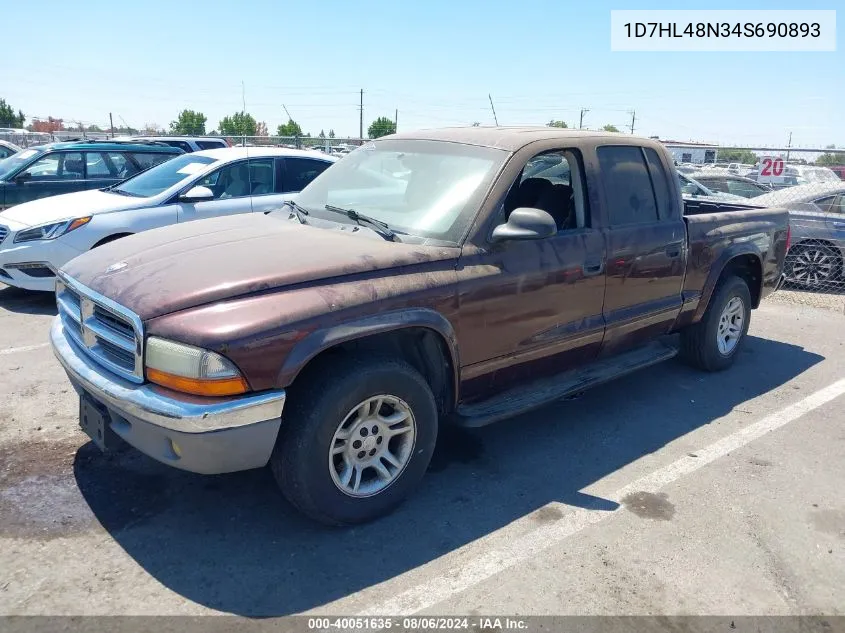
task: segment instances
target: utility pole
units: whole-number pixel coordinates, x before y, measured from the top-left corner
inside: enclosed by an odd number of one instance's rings
[[[110,121],[111,137],[113,138],[115,137],[115,133],[114,128],[112,113],[110,111],[109,116]]]
[[[634,133],[634,129],[636,117],[636,112],[632,110],[632,119],[630,128],[632,136]]]
[[[359,111],[360,109],[359,118],[359,137],[363,142],[363,92],[365,92],[361,88],[360,93],[360,104]]]
[[[584,114],[590,111],[590,110],[585,108],[581,108],[580,112],[579,125],[579,129],[583,129],[583,122]]]
[[[398,131],[398,109],[399,108],[395,109],[394,126],[394,133]]]
[[[790,161],[789,160],[790,153],[789,149],[791,148],[792,133],[790,130],[789,137],[787,147],[786,162]]]
[[[245,112],[246,109],[245,104],[245,85],[242,79],[242,112],[246,113]]]
[[[494,118],[495,125],[498,127],[498,122],[494,106],[493,104],[491,95],[488,92],[488,97],[490,102],[491,108]]]

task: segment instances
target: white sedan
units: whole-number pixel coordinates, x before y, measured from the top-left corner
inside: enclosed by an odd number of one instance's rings
[[[278,208],[338,159],[292,149],[250,147],[208,150],[178,156],[111,187],[50,197],[18,205],[0,213],[0,282],[24,289],[50,291],[54,289],[56,271],[69,260],[104,243],[145,230],[188,221],[234,214],[271,211]]]

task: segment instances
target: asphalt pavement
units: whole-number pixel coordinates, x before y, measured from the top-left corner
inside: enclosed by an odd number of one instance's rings
[[[350,529],[328,529],[307,521],[286,504],[266,470],[212,477],[190,474],[163,466],[131,450],[111,455],[101,454],[77,428],[77,399],[46,342],[54,309],[52,296],[0,288],[0,614],[64,615],[229,613],[256,617],[295,614],[607,614],[716,615],[845,614],[845,316],[842,311],[782,300],[767,301],[753,316],[748,340],[734,368],[718,374],[704,374],[673,360],[530,414],[474,431],[443,431],[431,469],[417,494],[388,518]]]

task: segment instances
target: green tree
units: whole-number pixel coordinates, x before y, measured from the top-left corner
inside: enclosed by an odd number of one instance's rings
[[[279,125],[277,129],[277,136],[288,136],[290,137],[303,136],[303,132],[301,126],[293,120],[289,118],[287,123]]]
[[[845,153],[841,152],[829,152],[821,155],[816,159],[815,164],[820,166],[835,165],[845,165]]]
[[[568,128],[568,126],[565,121],[559,120],[550,120],[546,127],[564,128]]]
[[[255,136],[257,128],[257,122],[253,116],[242,111],[225,117],[219,122],[219,130],[221,135],[228,136]]]
[[[319,134],[319,138],[323,139],[327,138],[326,137],[324,130],[321,129],[320,133]]]
[[[734,162],[755,165],[758,159],[756,154],[749,150],[726,149],[724,150],[718,150],[717,156],[720,162]]]
[[[368,129],[368,134],[369,138],[376,138],[395,133],[396,127],[394,123],[391,119],[382,116],[372,122]]]
[[[170,123],[170,131],[173,134],[190,135],[204,135],[207,118],[202,112],[185,109],[180,112],[176,120]]]
[[[93,132],[102,132],[103,130],[98,125],[94,124],[90,125],[86,128],[86,131]]]
[[[335,133],[333,129],[330,129],[329,134],[329,138],[335,138]]]
[[[619,129],[615,126],[611,124],[608,124],[603,127],[604,132],[605,131],[610,132],[619,132]]]
[[[25,114],[19,109],[16,115],[12,106],[6,103],[5,99],[0,98],[0,127],[23,128],[25,120]]]
[[[478,127],[480,126],[480,122],[476,122],[478,121],[472,123],[472,127]]]

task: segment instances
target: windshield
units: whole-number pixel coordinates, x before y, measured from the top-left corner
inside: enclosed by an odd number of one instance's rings
[[[19,152],[0,161],[0,179],[5,179],[16,172],[19,168],[29,163],[35,157],[41,154],[40,150],[28,149]]]
[[[126,180],[112,190],[122,194],[140,197],[149,197],[157,195],[179,183],[206,169],[208,165],[217,161],[213,158],[197,156],[193,154],[184,154],[162,163]]]
[[[439,141],[417,140],[384,140],[369,142],[352,152],[321,174],[297,196],[297,203],[316,215],[337,220],[337,214],[325,213],[325,205],[351,209],[385,223],[399,232],[454,242],[458,242],[474,216],[495,175],[510,154],[503,150]]]

